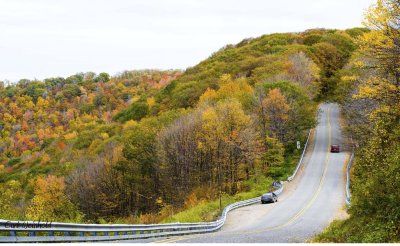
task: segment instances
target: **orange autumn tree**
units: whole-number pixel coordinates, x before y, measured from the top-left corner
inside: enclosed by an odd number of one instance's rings
[[[274,136],[282,143],[285,133],[285,127],[289,117],[288,113],[290,108],[284,96],[279,89],[273,89],[268,92],[267,97],[263,100],[262,104],[264,105],[265,110],[270,133]]]

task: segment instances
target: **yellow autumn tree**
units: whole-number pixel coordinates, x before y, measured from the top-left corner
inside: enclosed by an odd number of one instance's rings
[[[400,65],[400,5],[399,1],[393,0],[378,0],[376,4],[370,7],[366,13],[365,18],[364,25],[371,29],[371,32],[366,33],[359,39],[360,51],[364,56],[368,58],[368,62],[361,64],[366,69],[372,68],[378,71],[360,86],[360,93],[354,97],[359,98],[368,98],[384,102],[385,104],[393,106],[392,109],[400,109]],[[385,106],[378,110],[386,111]]]
[[[238,100],[242,104],[244,108],[249,108],[252,102],[253,90],[254,90],[248,83],[246,79],[242,78],[233,80],[230,75],[224,75],[219,79],[220,88],[217,90],[215,90],[208,88],[199,99],[199,104],[201,105],[207,103],[213,103],[230,98]]]
[[[198,133],[199,145],[204,152],[213,155],[213,164],[217,173],[218,179],[224,179],[218,181],[219,185],[224,185],[222,189],[232,194],[238,191],[238,181],[243,172],[248,172],[249,166],[253,161],[256,156],[256,153],[259,147],[259,143],[256,135],[252,128],[252,120],[244,111],[240,102],[235,99],[226,99],[228,100],[219,101],[215,106],[207,108],[202,115],[202,120],[201,129]]]
[[[24,192],[22,186],[20,182],[16,180],[11,180],[4,183],[0,183],[0,218],[5,219],[14,220],[21,219],[19,215],[22,214],[24,207]],[[1,165],[0,166],[0,174],[1,172]]]
[[[50,175],[45,178],[40,177],[36,180],[34,190],[34,196],[29,206],[26,211],[26,217],[31,220],[53,221],[66,222],[79,222],[82,217],[80,213],[76,207],[68,198],[65,193],[65,187],[64,178]]]

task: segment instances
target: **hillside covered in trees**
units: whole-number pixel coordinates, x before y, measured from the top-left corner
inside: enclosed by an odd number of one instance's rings
[[[253,190],[254,184],[267,180],[283,179],[293,171],[299,152],[296,148],[296,140],[304,143],[308,130],[314,127],[317,102],[321,100],[337,98],[342,71],[357,48],[356,40],[369,29],[355,28],[343,31],[319,29],[309,30],[302,33],[273,34],[245,40],[235,45],[227,45],[199,64],[184,71],[127,71],[112,77],[105,73],[81,73],[65,78],[49,78],[42,81],[21,80],[15,85],[0,84],[0,217],[6,219],[19,219],[85,222],[157,222],[168,217],[170,210],[176,211],[219,198],[219,194],[230,196]],[[260,183],[265,192],[271,183]]]

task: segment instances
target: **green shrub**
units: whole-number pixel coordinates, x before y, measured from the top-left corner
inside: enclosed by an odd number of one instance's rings
[[[85,130],[85,131],[80,132],[74,144],[74,147],[78,149],[83,149],[89,147],[91,143],[95,138],[96,134],[89,130]]]
[[[13,158],[8,161],[8,166],[12,166],[17,164],[20,163],[21,159],[22,158],[15,157],[17,158]]]
[[[138,101],[140,102],[135,102],[130,105],[126,108],[122,110],[113,117],[114,120],[121,122],[125,122],[129,120],[134,120],[138,121],[144,117],[148,114],[149,110],[148,104],[146,102],[142,102]]]

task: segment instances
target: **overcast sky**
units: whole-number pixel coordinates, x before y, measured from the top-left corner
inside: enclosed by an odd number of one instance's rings
[[[365,9],[376,0],[107,0],[0,0],[0,80],[39,79],[55,76],[66,76],[81,72],[92,71],[98,73],[103,71],[112,74],[126,70],[149,68],[170,69],[176,68],[183,69],[195,65],[226,44],[237,43],[246,38],[277,32],[295,32],[318,27],[343,29],[360,26]]]

